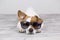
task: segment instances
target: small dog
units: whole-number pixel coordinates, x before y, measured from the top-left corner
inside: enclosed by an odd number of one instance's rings
[[[18,10],[18,22],[17,27],[19,31],[20,32],[24,33],[25,31],[27,34],[31,33],[35,34],[36,33],[40,33],[41,32],[41,28],[43,25],[43,20],[34,12],[32,8],[28,8],[26,12],[22,12],[21,10]]]

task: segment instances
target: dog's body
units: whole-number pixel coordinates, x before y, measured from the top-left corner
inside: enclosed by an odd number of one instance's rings
[[[40,17],[39,19],[39,15],[38,15],[34,12],[32,8],[28,8],[26,12],[21,12],[23,11],[18,10],[18,22],[17,27],[19,31],[20,32],[33,33],[41,32],[41,30],[40,30],[43,25],[43,21]]]

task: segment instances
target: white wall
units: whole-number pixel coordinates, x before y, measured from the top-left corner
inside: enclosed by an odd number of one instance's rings
[[[37,13],[44,14],[56,13],[60,13],[60,0],[0,0],[0,14],[17,14],[17,10],[20,9],[24,11],[25,11],[27,7],[32,6],[34,8]]]

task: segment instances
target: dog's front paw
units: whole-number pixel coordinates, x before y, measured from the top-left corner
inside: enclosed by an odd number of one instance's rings
[[[37,30],[36,34],[37,33],[41,33],[41,30]]]
[[[23,29],[20,29],[19,31],[20,33],[24,33],[27,32]]]

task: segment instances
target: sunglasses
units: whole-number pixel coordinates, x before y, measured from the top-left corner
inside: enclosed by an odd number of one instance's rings
[[[29,27],[29,25],[31,25],[36,29],[37,29],[41,28],[41,24],[43,23],[33,22],[21,22],[21,27],[25,29]]]

